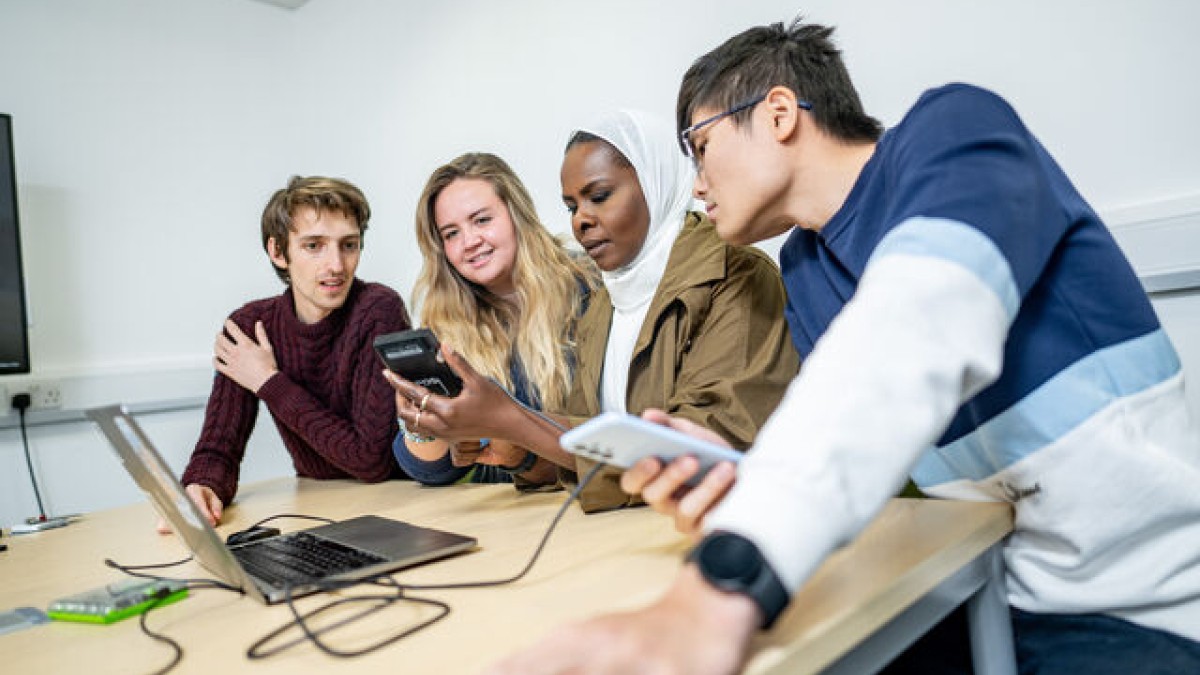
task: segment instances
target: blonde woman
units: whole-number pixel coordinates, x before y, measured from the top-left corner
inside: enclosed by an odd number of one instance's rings
[[[432,172],[416,208],[416,234],[424,262],[414,293],[422,324],[432,329],[444,345],[450,345],[470,364],[476,373],[501,385],[523,404],[536,409],[561,409],[570,390],[572,366],[572,327],[597,276],[587,260],[574,258],[542,225],[527,189],[503,159],[488,153],[467,153]],[[520,485],[551,483],[555,481],[555,463],[498,438],[447,440],[423,433],[417,420],[394,439],[393,450],[402,469],[425,484],[447,484],[465,480],[472,482],[516,482]],[[407,401],[397,392],[397,407],[402,410]]]

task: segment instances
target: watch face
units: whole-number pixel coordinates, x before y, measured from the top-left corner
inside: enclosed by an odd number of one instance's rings
[[[739,535],[727,532],[717,532],[707,536],[688,558],[696,563],[702,576],[713,586],[721,590],[745,595],[755,603],[760,611],[762,620],[760,627],[769,628],[788,604],[789,593],[755,544]]]
[[[762,560],[755,546],[748,540],[736,535],[724,533],[712,537],[703,543],[698,560],[701,569],[705,577],[718,585],[743,586],[751,583],[758,577],[762,564]]]

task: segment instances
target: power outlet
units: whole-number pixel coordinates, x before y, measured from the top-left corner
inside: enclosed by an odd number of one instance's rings
[[[32,409],[37,410],[56,409],[60,409],[63,405],[61,384],[56,381],[48,380],[44,380],[34,384],[31,389],[32,405]]]
[[[63,402],[61,385],[57,380],[33,380],[0,388],[0,406],[6,411],[11,411],[12,398],[18,394],[25,393],[29,394],[31,399],[30,410],[50,410],[61,409]]]

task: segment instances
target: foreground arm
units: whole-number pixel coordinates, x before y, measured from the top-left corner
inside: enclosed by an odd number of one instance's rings
[[[899,253],[884,256],[869,267],[855,297],[831,325],[741,466],[737,484],[705,523],[705,528],[733,531],[754,540],[790,591],[798,587],[826,556],[861,530],[903,483],[912,463],[941,436],[958,407],[999,375],[1006,333],[1015,309],[970,270],[945,260]]]
[[[611,615],[568,626],[551,633],[533,647],[502,662],[488,672],[494,674],[548,675],[554,673],[604,673],[657,672],[719,675],[736,672],[744,662],[750,640],[761,619],[757,607],[744,596],[717,591],[705,582],[692,563],[683,569],[672,587],[658,602],[640,611]]]

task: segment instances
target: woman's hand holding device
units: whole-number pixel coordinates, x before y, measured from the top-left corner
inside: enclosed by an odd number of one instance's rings
[[[503,436],[502,429],[505,411],[518,409],[517,404],[493,381],[478,373],[451,346],[439,345],[428,328],[380,337],[376,342],[376,349],[389,367],[384,374],[396,392],[397,413],[410,432],[422,435],[431,435],[447,442],[468,441]],[[403,342],[405,335],[422,332],[425,338]],[[392,349],[392,359],[385,356],[386,344],[401,345]],[[396,358],[406,354],[415,357],[407,360]]]
[[[393,372],[428,391],[452,397],[460,393],[463,384],[461,378],[445,362],[441,354],[439,341],[427,327],[386,334],[378,337],[372,343],[375,350],[389,371]]]

